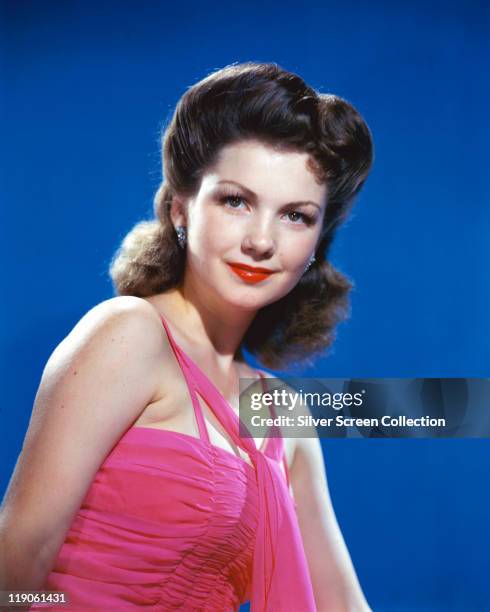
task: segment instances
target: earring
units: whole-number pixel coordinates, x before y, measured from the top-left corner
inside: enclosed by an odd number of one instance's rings
[[[182,250],[184,250],[186,245],[186,227],[184,226],[180,226],[176,228],[177,239],[179,244],[179,245]]]
[[[316,259],[315,255],[313,253],[309,260],[304,270],[304,273],[309,270],[309,269]]]

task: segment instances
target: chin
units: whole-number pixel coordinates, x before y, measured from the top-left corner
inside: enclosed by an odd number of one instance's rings
[[[233,296],[224,296],[225,302],[232,307],[242,310],[254,312],[262,308],[270,302],[266,302],[264,299],[260,299],[256,296],[241,296],[236,294]]]
[[[249,287],[244,286],[238,290],[232,290],[228,289],[226,292],[225,301],[231,305],[244,310],[256,311],[279,300],[289,293],[295,285],[289,288],[283,288],[279,290],[272,291],[271,288],[260,287],[259,285]]]

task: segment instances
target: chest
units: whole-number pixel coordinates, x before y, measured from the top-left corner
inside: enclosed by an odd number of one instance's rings
[[[160,378],[161,382],[154,401],[147,405],[140,414],[135,425],[169,430],[195,437],[200,438],[195,409],[187,383],[180,368],[167,365]],[[210,443],[219,448],[241,458],[250,464],[250,460],[247,453],[236,445],[208,402],[208,398],[197,392],[196,396],[209,438]],[[229,407],[239,416],[239,389],[227,390],[226,395],[222,394]],[[284,438],[285,455],[288,466],[291,466],[294,450],[292,446],[293,439]],[[264,450],[267,443],[267,438],[255,437],[254,442],[257,449]],[[214,385],[219,389],[218,384]]]

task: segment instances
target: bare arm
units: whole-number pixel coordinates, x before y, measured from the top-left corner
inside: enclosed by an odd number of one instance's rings
[[[297,514],[313,585],[318,612],[367,612],[371,610],[364,597],[336,518],[329,493],[321,446],[318,437],[297,439],[291,471],[291,482],[297,506]]]
[[[131,297],[118,297],[101,303],[88,312],[54,351],[44,369],[24,443],[0,510],[0,590],[36,590],[41,588],[53,566],[68,529],[98,469],[118,439],[152,400],[157,388],[157,364],[169,349],[157,315],[152,306],[143,300]]]

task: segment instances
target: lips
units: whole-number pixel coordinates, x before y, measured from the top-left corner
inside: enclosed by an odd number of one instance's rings
[[[228,263],[228,265],[233,272],[244,281],[248,283],[253,284],[260,282],[266,279],[272,275],[275,271],[264,268],[248,266],[247,264],[236,263]]]

